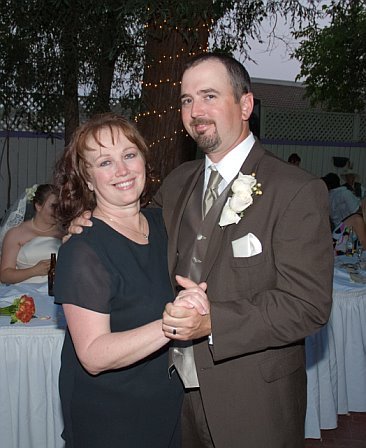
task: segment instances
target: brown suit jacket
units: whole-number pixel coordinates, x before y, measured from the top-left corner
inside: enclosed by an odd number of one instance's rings
[[[328,215],[328,196],[325,184],[304,171],[278,159],[256,142],[241,169],[242,174],[254,174],[262,186],[263,196],[254,196],[254,203],[246,209],[240,222],[221,228],[217,223],[210,237],[207,253],[203,262],[201,280],[208,283],[208,295],[211,306],[213,345],[209,345],[206,338],[194,342],[194,350],[203,403],[213,440],[217,448],[296,448],[304,445],[304,422],[306,407],[306,377],[304,347],[304,338],[317,330],[328,321],[331,305],[333,254]],[[177,256],[178,238],[183,211],[202,173],[205,161],[193,161],[181,165],[166,178],[156,197],[156,204],[163,206],[163,213],[169,239],[168,259],[173,284]],[[251,257],[234,257],[231,242],[249,233],[253,233],[262,243],[262,253]]]

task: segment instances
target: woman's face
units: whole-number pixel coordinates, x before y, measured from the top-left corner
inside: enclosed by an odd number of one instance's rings
[[[50,224],[54,224],[56,221],[54,214],[55,207],[57,199],[55,195],[54,194],[50,194],[42,205],[38,204],[36,204],[37,216],[41,218],[44,222]]]
[[[91,136],[87,142],[88,146],[96,150],[84,152],[87,161],[90,165],[88,172],[90,179],[88,183],[88,188],[95,192],[96,200],[98,206],[113,207],[128,206],[137,204],[145,186],[145,161],[141,152],[136,145],[129,141],[120,129],[113,130],[113,139],[109,129],[102,129],[99,133],[98,138],[103,146],[99,146]]]

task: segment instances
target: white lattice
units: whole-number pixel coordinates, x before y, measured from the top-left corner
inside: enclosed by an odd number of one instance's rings
[[[0,130],[19,131],[26,131],[30,132],[35,131],[39,131],[49,133],[64,133],[64,121],[62,120],[56,123],[53,123],[51,127],[48,127],[43,123],[37,119],[37,112],[41,109],[40,100],[36,100],[31,97],[24,99],[18,103],[9,121],[10,124],[7,124],[4,116],[4,108],[0,103]],[[87,111],[87,99],[84,97],[79,97],[79,110],[81,119],[83,120],[88,116]],[[120,100],[117,98],[112,98],[110,101],[110,109],[116,112],[121,112]]]
[[[366,141],[366,115],[361,116],[361,121],[356,114],[331,113],[303,110],[297,110],[266,108],[262,108],[262,120],[261,137],[271,140],[302,141],[337,142],[353,142]]]

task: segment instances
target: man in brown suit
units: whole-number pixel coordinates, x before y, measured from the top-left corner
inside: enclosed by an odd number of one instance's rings
[[[228,56],[205,54],[190,62],[183,75],[181,89],[182,119],[186,129],[206,155],[205,160],[189,162],[181,165],[166,178],[154,201],[162,207],[169,239],[169,266],[173,282],[177,273],[192,280],[178,280],[185,288],[173,304],[167,304],[162,325],[166,335],[176,342],[193,340],[193,347],[175,347],[171,356],[187,387],[183,416],[183,448],[215,447],[220,448],[299,448],[304,446],[304,423],[306,407],[306,380],[304,338],[317,330],[326,323],[330,312],[333,264],[332,245],[328,221],[328,196],[324,183],[302,170],[278,159],[263,148],[250,131],[248,121],[254,107],[249,75],[240,63]],[[202,203],[212,170],[218,171],[220,175],[210,210],[203,216]],[[181,297],[192,302],[207,299],[208,314],[201,315],[195,310],[179,306]],[[231,189],[240,172],[245,176]],[[187,355],[188,365],[184,362],[186,349],[191,350],[191,357]]]

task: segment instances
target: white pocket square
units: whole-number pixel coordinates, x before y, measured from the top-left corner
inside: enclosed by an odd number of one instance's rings
[[[262,253],[262,247],[261,243],[257,237],[253,233],[248,233],[248,234],[236,240],[232,241],[232,245],[234,257],[250,257]]]

